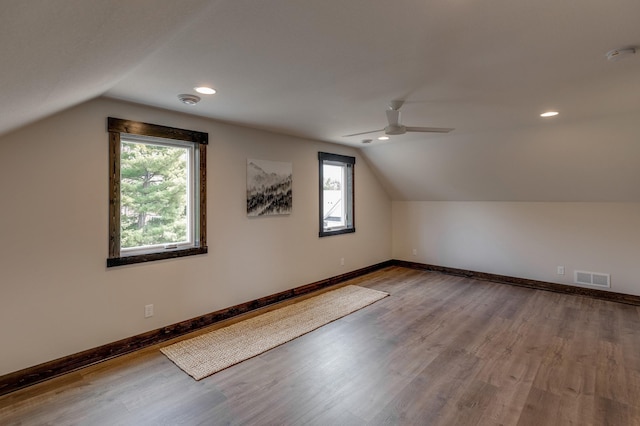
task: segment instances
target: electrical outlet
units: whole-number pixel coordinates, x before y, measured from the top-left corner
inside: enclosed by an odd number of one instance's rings
[[[340,265],[343,266],[345,265],[345,260],[343,256],[340,260]]]
[[[557,274],[560,275],[564,275],[565,273],[565,267],[563,266],[557,266]]]
[[[149,304],[144,306],[144,317],[147,318],[152,317],[154,314],[154,306],[153,304]]]
[[[412,250],[412,254],[413,256],[417,256],[418,253],[416,248],[413,248]]]

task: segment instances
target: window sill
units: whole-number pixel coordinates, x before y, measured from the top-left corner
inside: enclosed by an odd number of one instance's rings
[[[207,247],[199,247],[195,248],[192,248],[168,251],[120,257],[107,258],[107,267],[111,267],[127,265],[152,261],[182,257],[202,254],[206,254],[208,251]]]
[[[344,228],[335,230],[327,231],[320,231],[319,233],[319,237],[324,237],[328,236],[344,234],[351,233],[355,233],[355,228]]]

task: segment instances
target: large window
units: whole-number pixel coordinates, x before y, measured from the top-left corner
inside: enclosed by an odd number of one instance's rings
[[[320,220],[319,229],[319,236],[322,237],[331,235],[355,232],[354,217],[354,172],[355,158],[342,155],[318,152],[319,164],[319,192],[320,196],[319,205]]]
[[[204,133],[112,118],[108,118],[110,151],[109,160],[110,165],[109,256],[106,266],[115,266],[206,253],[206,146],[209,136]]]

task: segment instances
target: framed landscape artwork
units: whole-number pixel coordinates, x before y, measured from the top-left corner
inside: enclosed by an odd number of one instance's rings
[[[292,210],[292,163],[252,159],[247,159],[247,212],[248,216],[282,215],[290,214]]]

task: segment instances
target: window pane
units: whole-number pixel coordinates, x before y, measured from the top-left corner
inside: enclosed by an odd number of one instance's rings
[[[146,246],[180,244],[190,241],[189,222],[190,211],[189,200],[189,162],[191,148],[187,147],[137,142],[123,139],[121,146],[120,194],[121,226],[121,249],[141,248]]]
[[[345,189],[346,187],[344,179],[344,166],[323,164],[323,171],[324,182],[323,191],[323,214],[324,228],[328,229],[345,226]]]

